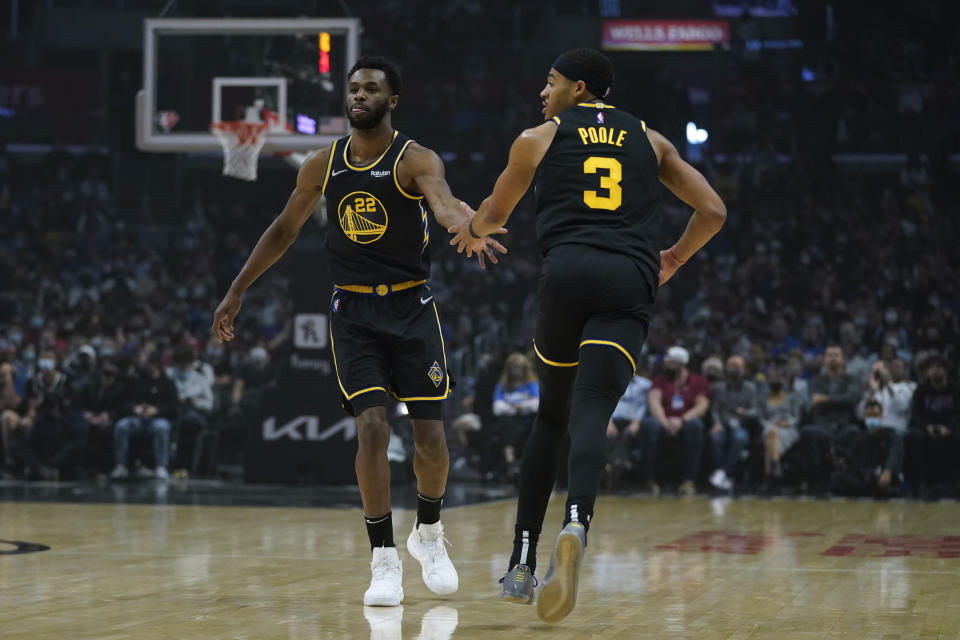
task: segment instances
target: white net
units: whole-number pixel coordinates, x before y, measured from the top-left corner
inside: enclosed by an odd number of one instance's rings
[[[224,151],[224,158],[223,175],[250,181],[256,181],[259,154],[265,143],[268,124],[260,122],[230,121],[226,122],[216,122],[211,125],[211,131],[219,141]]]

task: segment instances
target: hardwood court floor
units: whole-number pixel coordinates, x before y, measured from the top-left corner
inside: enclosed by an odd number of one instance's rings
[[[957,504],[850,501],[659,499],[615,496],[600,499],[581,578],[580,599],[571,617],[552,627],[538,621],[534,608],[500,603],[493,596],[508,555],[515,503],[504,500],[449,509],[443,517],[462,584],[455,596],[438,598],[423,587],[417,563],[402,548],[414,512],[395,510],[396,534],[404,564],[405,603],[400,610],[363,610],[361,596],[369,581],[368,548],[358,509],[0,502],[0,540],[49,545],[48,551],[8,554],[15,546],[0,542],[0,639],[78,638],[374,639],[660,638],[733,639],[879,638],[960,638],[960,508]],[[548,539],[557,532],[562,502],[555,497],[549,513]],[[552,541],[546,541],[541,554],[544,573]]]

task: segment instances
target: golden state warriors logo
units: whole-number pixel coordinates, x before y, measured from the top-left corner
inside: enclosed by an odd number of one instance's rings
[[[434,383],[437,388],[443,379],[443,372],[438,362],[435,361],[428,371],[427,375]]]
[[[338,206],[338,215],[340,226],[346,236],[351,240],[360,244],[368,244],[377,241],[386,231],[388,224],[388,218],[386,209],[378,199],[368,192],[358,191],[349,194],[341,200]]]

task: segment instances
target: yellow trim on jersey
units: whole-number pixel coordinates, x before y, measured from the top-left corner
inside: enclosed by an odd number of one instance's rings
[[[332,144],[325,173],[324,179],[322,183],[321,191],[321,195],[323,195],[329,179],[332,167],[332,163],[334,157],[337,140],[335,140]]]
[[[415,196],[407,193],[400,185],[397,176],[397,167],[406,149],[414,141],[412,140],[406,141],[398,154],[393,167],[393,179],[396,187],[401,194],[405,197],[412,200],[421,200],[425,197],[423,195]]]
[[[647,129],[645,122],[646,121],[641,120],[641,123],[642,129],[645,133]]]
[[[636,373],[636,365],[634,359],[624,347],[612,341],[596,340],[586,340],[581,342],[580,346],[581,348],[585,345],[594,344],[604,346],[610,346],[615,348],[622,352],[628,359],[633,369],[634,373]]]
[[[595,103],[579,103],[577,106],[593,108],[604,109],[615,109],[616,107],[612,105],[608,105],[601,102]]]
[[[561,121],[559,117],[558,116],[554,116],[551,120],[555,121],[558,126],[561,124]]]
[[[363,389],[352,394],[349,394],[345,389],[339,377],[339,373],[336,359],[332,329],[332,322],[329,331],[330,335],[332,359],[333,359],[338,385],[344,396],[348,401],[359,395],[373,391],[380,390],[386,393],[386,389],[382,387],[374,387]]]
[[[391,392],[397,400],[405,402],[418,401],[435,401],[447,399],[450,391],[449,372],[447,368],[447,362],[445,354],[445,346],[442,333],[442,328],[439,320],[439,316],[435,302],[432,304],[437,322],[438,330],[438,334],[440,339],[443,357],[443,362],[445,381],[445,390],[443,395],[434,397],[417,397],[401,398],[396,393]]]
[[[393,142],[396,138],[399,132],[395,130],[390,144],[384,152],[374,161],[370,164],[362,167],[356,167],[349,162],[348,155],[349,144],[352,139],[352,134],[348,139],[344,146],[343,157],[345,163],[348,168],[355,171],[366,171],[375,167],[389,151],[392,147]]]
[[[348,395],[345,393],[345,397],[348,401],[353,399],[353,398],[365,393],[378,390],[383,391],[385,394],[387,390],[382,387],[373,387],[365,389],[355,392],[354,394]]]
[[[409,289],[425,283],[426,280],[412,280],[394,284],[362,285],[334,285],[335,289],[356,293],[371,294],[376,294],[382,296],[392,293]]]
[[[534,350],[537,356],[545,363],[552,366],[561,367],[573,367],[578,366],[579,362],[569,363],[563,363],[552,361],[544,357],[539,351],[534,341]]]

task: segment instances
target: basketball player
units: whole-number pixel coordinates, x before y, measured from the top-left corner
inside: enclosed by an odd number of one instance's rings
[[[580,49],[561,54],[553,64],[541,95],[546,123],[523,132],[513,144],[507,166],[470,223],[452,228],[453,243],[469,255],[486,247],[486,235],[499,229],[536,176],[537,237],[543,262],[539,282],[539,310],[534,344],[541,387],[539,411],[523,453],[514,548],[501,589],[501,600],[532,604],[538,539],[556,474],[556,450],[567,427],[570,433],[569,488],[564,519],[538,601],[538,615],[546,622],[556,622],[571,612],[576,600],[578,573],[605,464],[605,427],[636,369],[636,363],[646,336],[656,291],[720,229],[726,217],[724,204],[699,172],[682,160],[672,144],[638,118],[603,101],[612,90],[614,71],[611,62],[596,50]],[[660,231],[661,204],[658,180],[695,209],[683,234],[671,249],[656,251]]]
[[[440,157],[392,128],[391,113],[398,105],[401,83],[399,71],[389,60],[363,56],[349,72],[345,106],[352,134],[311,155],[300,168],[295,189],[283,210],[263,234],[214,315],[213,332],[222,341],[234,338],[233,321],[240,308],[244,292],[293,242],[322,195],[326,196],[329,218],[326,245],[334,287],[330,311],[331,348],[344,408],[357,418],[359,448],[355,464],[372,554],[372,581],[364,596],[364,605],[397,606],[403,599],[401,562],[394,544],[390,502],[390,476],[387,455],[390,431],[386,415],[387,391],[408,405],[415,442],[414,467],[418,483],[417,518],[406,549],[421,563],[424,582],[436,594],[450,594],[458,589],[458,576],[445,549],[440,514],[449,464],[440,405],[451,390],[437,310],[426,281],[429,276],[429,221],[424,199],[445,229],[466,220],[473,212],[451,194]],[[497,262],[492,249],[506,250],[493,240],[477,248],[493,262]]]

